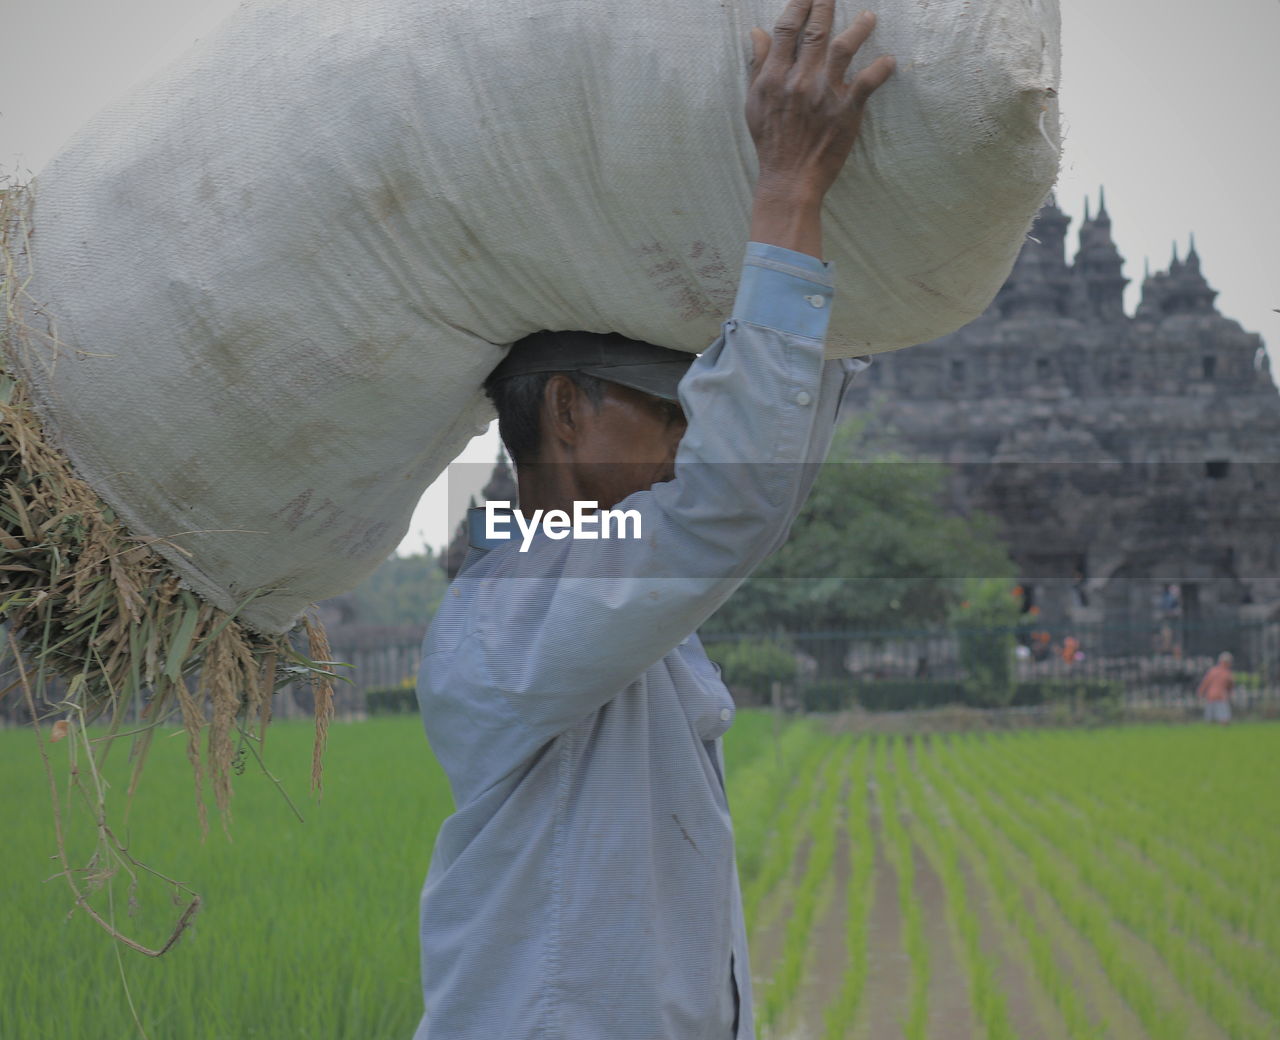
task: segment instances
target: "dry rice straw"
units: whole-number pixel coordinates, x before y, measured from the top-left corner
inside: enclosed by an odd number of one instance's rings
[[[206,826],[203,792],[208,784],[225,821],[230,809],[235,730],[261,744],[275,687],[303,677],[315,685],[316,735],[312,783],[319,789],[322,755],[333,701],[328,646],[319,622],[306,619],[309,656],[294,648],[288,636],[266,636],[243,625],[230,614],[197,598],[146,541],[128,535],[112,510],[74,472],[67,458],[46,439],[26,388],[17,375],[24,352],[43,349],[62,352],[55,326],[27,295],[24,270],[29,263],[31,190],[0,183],[0,466],[0,619],[7,621],[26,660],[36,702],[50,700],[54,675],[67,682],[67,693],[51,710],[86,721],[105,721],[108,734],[96,742],[99,762],[129,713],[140,717],[143,733],[133,733],[139,769],[152,729],[177,714],[185,728],[202,828]],[[37,329],[25,323],[32,314],[48,327]],[[203,756],[198,741],[207,729],[207,742]]]

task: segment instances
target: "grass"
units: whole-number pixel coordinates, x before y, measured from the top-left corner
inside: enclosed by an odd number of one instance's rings
[[[899,971],[907,1036],[929,1036],[931,980],[953,956],[969,1002],[947,1014],[968,1017],[975,1040],[1001,1040],[1014,1035],[1005,962],[1025,961],[1040,1004],[1070,1038],[1280,1036],[1280,902],[1274,882],[1280,831],[1280,725],[1158,727],[917,738],[833,736],[808,723],[787,722],[776,737],[768,714],[745,711],[726,738],[726,779],[735,818],[749,934],[778,936],[771,963],[755,962],[758,1035],[767,1040],[804,1021],[829,1040],[863,1034],[868,977]],[[141,1035],[133,1013],[153,1040],[374,1040],[410,1037],[420,1014],[416,907],[435,832],[453,806],[448,787],[415,719],[393,718],[331,728],[325,796],[308,797],[313,731],[308,724],[279,724],[267,736],[282,782],[306,818],[300,824],[273,783],[250,764],[236,783],[230,842],[216,831],[201,840],[183,731],[164,731],[155,741],[130,825],[118,829],[131,854],[201,893],[204,902],[193,926],[166,957],[153,961],[121,948],[72,907],[68,888],[55,872],[47,785],[30,732],[0,731],[4,886],[0,888],[0,1038],[130,1040]],[[162,942],[178,912],[170,885],[144,873],[133,891],[124,879],[92,896],[96,907],[148,942]],[[872,790],[884,815],[878,839],[897,868],[898,959],[869,944],[877,834],[871,825]],[[835,889],[835,842],[846,840],[849,854],[844,893],[844,956],[817,958],[814,941]],[[925,905],[913,878],[913,864],[927,860],[942,883],[943,900]],[[924,950],[922,922],[944,914],[953,940]],[[85,861],[96,838],[80,813],[68,845]],[[104,774],[120,790],[128,782],[131,763],[117,754]],[[804,993],[831,993],[827,1007],[800,1007]],[[808,986],[824,970],[835,985]],[[52,748],[67,769],[66,741]]]
[[[873,900],[874,856],[868,792],[870,771],[871,739],[857,741],[852,756],[846,827],[848,834],[850,867],[846,890],[845,940],[846,958],[836,996],[824,1013],[823,1040],[838,1040],[845,1035],[848,1023],[856,1021],[866,987],[868,968],[867,946],[865,938]]]
[[[133,815],[147,824],[129,834],[132,853],[202,893],[204,907],[191,930],[171,952],[157,962],[123,951],[129,991],[150,1036],[157,1038],[369,1038],[411,1035],[422,1007],[417,974],[417,900],[435,831],[452,807],[448,788],[418,726],[400,720],[336,727],[330,733],[330,776],[320,803],[307,799],[313,731],[307,724],[278,724],[269,735],[277,761],[293,765],[282,777],[307,820],[300,824],[269,780],[248,770],[237,785],[230,842],[215,831],[204,842],[190,804],[191,779],[182,736],[157,738]],[[0,773],[4,782],[5,885],[0,891],[0,918],[12,943],[0,989],[0,1037],[122,1040],[138,1036],[123,990],[116,946],[80,913],[67,918],[68,890],[59,882],[46,883],[53,844],[48,798],[30,734],[20,731],[0,732]],[[143,882],[131,928],[145,937],[167,934],[174,911],[166,885]],[[116,897],[119,920],[127,917],[128,891]],[[115,763],[117,780],[127,771],[123,759]]]

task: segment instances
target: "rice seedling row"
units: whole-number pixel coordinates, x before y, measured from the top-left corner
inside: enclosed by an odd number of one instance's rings
[[[1197,809],[1201,795],[1199,774],[1189,780],[1186,771],[1170,771],[1160,754],[1117,754],[1103,745],[1072,745],[1064,735],[1037,735],[1032,758],[1046,766],[1057,761],[1055,788],[1085,784],[1102,798],[1125,806],[1139,822],[1134,832],[1136,839],[1149,834],[1182,849],[1183,856],[1229,884],[1252,909],[1251,918],[1276,921],[1280,897],[1267,875],[1252,868],[1259,855],[1280,855],[1280,826],[1267,825],[1265,768],[1245,761],[1201,761],[1198,768],[1215,769],[1240,778],[1256,771],[1261,774],[1248,799],[1240,799],[1238,786],[1227,793],[1211,792],[1208,804]],[[1026,745],[1010,741],[1010,753],[1024,763],[1029,761]],[[1177,808],[1167,813],[1151,813],[1151,806],[1167,804]]]
[[[1092,830],[1088,823],[1048,810],[1018,789],[1015,776],[1003,761],[974,754],[971,745],[964,756],[981,784],[1003,793],[991,799],[998,808],[1002,827],[1016,846],[1031,856],[1045,885],[1084,935],[1093,943],[1112,980],[1154,1036],[1189,1036],[1188,1022],[1166,1003],[1143,970],[1127,955],[1121,925],[1150,945],[1186,992],[1193,996],[1212,1020],[1223,1026],[1230,1036],[1261,1039],[1269,1034],[1250,1014],[1236,986],[1225,980],[1212,959],[1176,931],[1165,909],[1168,905],[1160,880],[1134,874],[1129,865],[1110,854],[1104,836]]]
[[[758,733],[742,754],[738,750],[734,738],[725,741],[727,798],[734,817],[736,854],[741,886],[745,887],[753,883],[760,873],[765,854],[773,845],[773,835],[783,815],[783,805],[789,798],[798,802],[795,786],[807,765],[817,764],[814,755],[821,753],[822,735],[813,727],[803,724],[788,725],[775,743],[770,735],[773,722],[767,715],[746,713]],[[739,813],[739,806],[750,808]]]
[[[974,742],[968,742],[953,756],[962,771],[968,769],[967,786],[974,791],[985,813],[995,819],[1002,835],[1032,863],[1036,882],[1050,897],[1079,934],[1089,942],[1109,980],[1150,1034],[1171,1040],[1189,1039],[1186,1020],[1171,1010],[1144,970],[1133,959],[1124,932],[1108,911],[1105,902],[1090,890],[1079,874],[1072,848],[1059,848],[1028,827],[1010,807],[1007,798],[993,794],[988,780],[974,767]],[[1078,850],[1081,859],[1092,850]]]
[[[1039,798],[1012,789],[1009,794],[1026,824],[1047,840],[1073,852],[1081,879],[1107,903],[1116,918],[1155,947],[1179,981],[1215,1022],[1225,1027],[1231,1036],[1257,1036],[1273,1027],[1259,1022],[1240,990],[1244,990],[1265,1010],[1275,1015],[1275,964],[1255,949],[1244,948],[1194,894],[1181,889],[1120,839],[1124,833],[1103,813],[1065,813],[1049,802],[1054,787],[1045,785]],[[987,775],[1008,771],[1011,763],[986,761]]]
[[[807,818],[811,840],[804,873],[795,888],[787,918],[781,955],[761,993],[756,1017],[764,1029],[776,1027],[786,1013],[799,990],[810,945],[810,932],[830,901],[832,887],[830,883],[834,863],[841,802],[847,797],[848,757],[849,738],[838,741],[815,778],[817,792],[816,811]]]
[[[1009,1018],[1007,1003],[995,966],[982,948],[980,923],[969,902],[968,888],[960,867],[960,853],[953,820],[938,810],[920,778],[919,759],[930,753],[917,741],[911,767],[901,770],[902,786],[913,837],[942,880],[946,893],[946,914],[952,931],[956,937],[980,1036],[988,1040],[1016,1040]]]
[[[774,918],[784,910],[788,897],[785,890],[801,845],[808,835],[817,810],[818,786],[823,766],[833,750],[830,741],[816,740],[804,748],[802,756],[797,760],[795,778],[773,821],[774,828],[759,862],[759,868],[753,877],[742,881],[744,915],[749,932],[755,934],[770,926]]]
[[[1110,1033],[1106,1021],[1095,1020],[1087,1008],[1075,980],[1062,966],[1056,952],[1053,922],[1045,910],[1046,894],[1033,884],[1029,871],[999,838],[984,807],[972,791],[960,787],[958,778],[951,772],[949,744],[935,740],[931,754],[920,757],[921,774],[955,822],[958,844],[974,853],[967,856],[996,898],[1005,922],[1017,933],[1025,945],[1035,977],[1053,1001],[1071,1040],[1104,1040]],[[1035,908],[1028,904],[1024,889],[1029,893]]]
[[[1070,788],[1082,812],[1105,814],[1114,832],[1121,835],[1144,856],[1156,863],[1167,878],[1193,893],[1227,923],[1253,941],[1269,945],[1273,953],[1280,951],[1275,929],[1268,937],[1263,926],[1276,924],[1240,886],[1228,883],[1249,872],[1237,857],[1221,856],[1204,848],[1196,849],[1190,828],[1170,814],[1151,813],[1149,805],[1124,792],[1135,790],[1126,780],[1091,768],[1082,770],[1081,782]],[[1016,767],[1042,779],[1065,804],[1072,804],[1060,775],[1049,769],[1055,760],[1042,754],[1027,756],[1025,747],[1010,748],[1010,760]]]
[[[1280,1018],[1280,990],[1275,983],[1280,964],[1274,953],[1275,922],[1223,887],[1217,876],[1189,862],[1181,852],[1183,847],[1156,833],[1152,815],[1109,800],[1097,788],[1097,778],[1084,779],[1078,792],[1058,787],[1055,776],[1032,763],[1010,757],[1021,773],[1037,777],[1046,803],[1042,811],[1060,816],[1062,806],[1085,828],[1097,849],[1109,851],[1113,868],[1090,862],[1084,868],[1091,874],[1113,870],[1120,875],[1115,884],[1127,883],[1131,892],[1156,893],[1156,899],[1136,903],[1144,914],[1158,915],[1155,927],[1174,929],[1207,953],[1208,966],[1201,966],[1212,975],[1220,971],[1243,988],[1251,999],[1271,1016]],[[1196,985],[1203,987],[1209,983],[1198,980]],[[1216,1000],[1211,992],[1204,999]]]
[[[946,1006],[973,1017],[964,1029],[976,1040],[1027,1035],[1033,1019],[1074,1040],[1280,1036],[1280,908],[1274,898],[1276,800],[1264,795],[1280,788],[1280,727],[1141,729],[913,739],[832,735],[811,720],[797,723],[743,710],[725,741],[726,774],[755,969],[770,976],[756,987],[757,1027],[762,1040],[880,1039],[901,1006],[901,1034],[927,1037]],[[286,1040],[307,1037],[359,1040],[410,1035],[420,1010],[416,934],[417,897],[436,827],[453,807],[447,785],[414,720],[335,727],[330,736],[330,778],[323,802],[296,799],[308,822],[298,824],[271,781],[250,767],[237,784],[231,844],[215,833],[202,844],[192,813],[184,731],[158,731],[138,805],[161,826],[122,835],[139,857],[173,864],[172,875],[205,895],[204,910],[176,948],[157,962],[122,953],[70,908],[65,891],[43,883],[51,844],[43,781],[28,733],[0,733],[7,885],[0,892],[7,941],[0,955],[0,1037],[129,1040],[139,1035],[130,1004],[155,1040]],[[143,935],[171,910],[169,886],[142,876],[136,889],[116,886],[114,912]],[[305,726],[282,725],[272,731],[288,790],[306,790],[312,737]],[[119,758],[103,767],[104,783],[127,786],[131,764]],[[93,850],[94,834],[70,834],[72,851]],[[879,871],[877,854],[894,868],[896,888]],[[92,898],[107,913],[105,887]],[[1202,772],[1215,776],[1199,795]]]
[[[850,780],[846,819],[846,827],[850,861],[850,873],[846,888],[845,942],[846,962],[836,995],[825,1011],[823,1023],[823,1040],[838,1040],[847,1035],[849,1024],[856,1020],[865,989],[868,968],[867,927],[873,896],[874,846],[870,818],[869,790],[872,738],[861,739],[855,744],[850,763]]]
[[[924,935],[922,908],[915,891],[915,851],[911,836],[901,819],[905,808],[904,781],[909,768],[906,758],[904,739],[896,734],[889,743],[889,767],[882,774],[883,805],[887,848],[899,879],[899,896],[904,922],[904,939],[912,970],[910,1009],[905,1029],[908,1040],[925,1040],[927,1027],[930,978],[930,951]]]

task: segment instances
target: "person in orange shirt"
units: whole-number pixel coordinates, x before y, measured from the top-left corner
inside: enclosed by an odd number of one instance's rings
[[[1218,662],[1206,673],[1198,687],[1197,695],[1205,701],[1205,721],[1226,724],[1230,721],[1229,696],[1235,684],[1231,668],[1233,657],[1228,651],[1219,655]]]

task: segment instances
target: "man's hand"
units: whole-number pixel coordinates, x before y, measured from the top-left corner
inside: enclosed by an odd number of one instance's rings
[[[778,245],[821,257],[821,202],[842,168],[857,138],[867,100],[890,76],[896,67],[893,57],[882,56],[847,83],[846,77],[853,57],[875,28],[875,15],[864,11],[846,31],[831,39],[835,0],[790,0],[771,36],[758,28],[752,30],[754,57],[746,110],[748,126],[756,146],[760,167],[751,228],[751,240]]]

